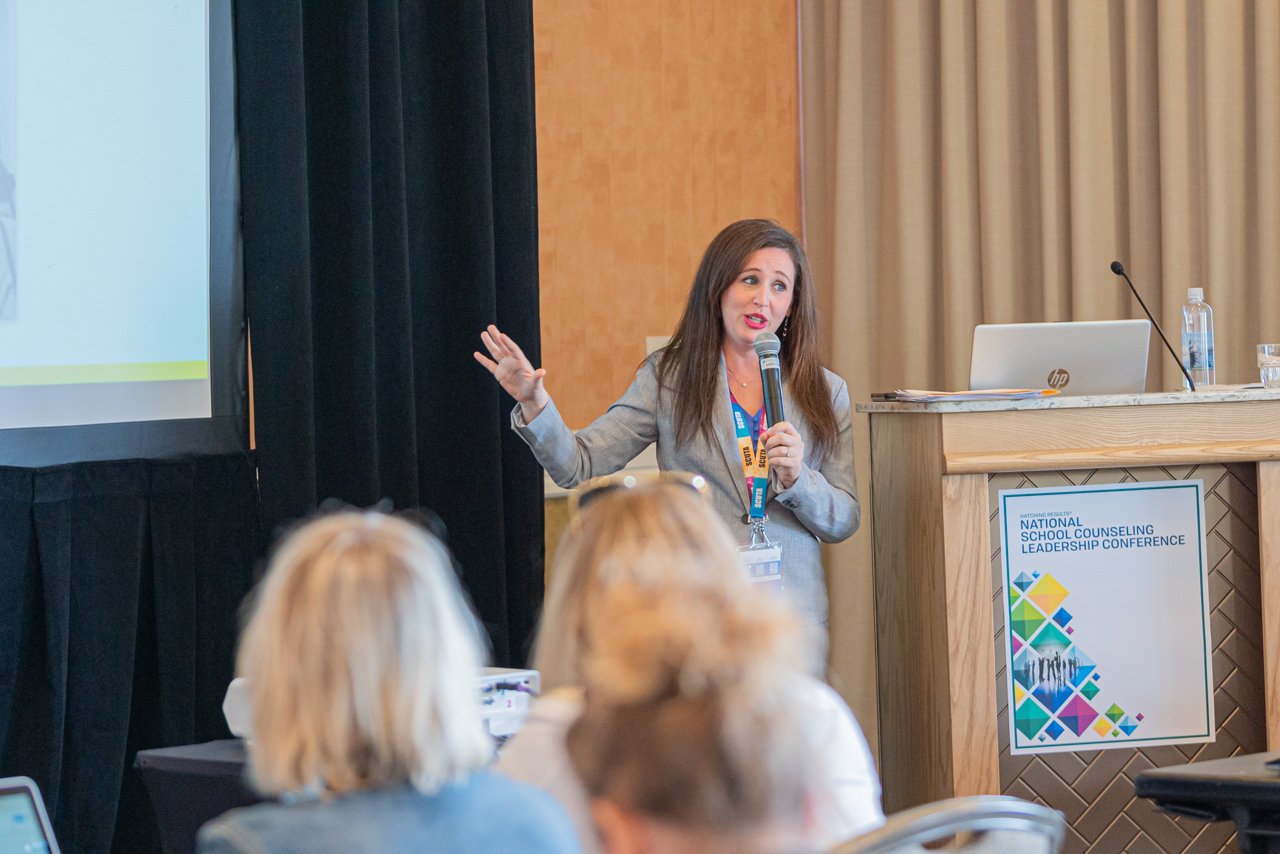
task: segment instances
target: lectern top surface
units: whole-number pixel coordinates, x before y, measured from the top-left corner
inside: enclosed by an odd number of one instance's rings
[[[1253,401],[1280,401],[1280,391],[1257,388],[1220,387],[1194,392],[1171,392],[1140,394],[1077,396],[1058,396],[1020,400],[953,401],[930,403],[906,403],[895,401],[878,401],[857,403],[856,411],[866,413],[940,413],[1111,407],[1152,405],[1174,405]]]

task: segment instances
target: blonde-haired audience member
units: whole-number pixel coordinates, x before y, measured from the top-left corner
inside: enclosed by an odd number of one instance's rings
[[[720,838],[729,848],[749,844],[761,850],[830,846],[883,823],[879,784],[865,739],[846,705],[829,687],[806,674],[804,628],[782,600],[753,586],[739,563],[735,544],[719,519],[694,490],[671,482],[613,490],[577,514],[557,553],[534,662],[542,673],[544,689],[525,724],[499,755],[498,771],[547,790],[563,803],[577,825],[584,850],[602,849],[591,818],[594,812],[611,850],[627,850],[624,841],[643,829],[652,844],[675,846],[675,838],[657,840],[660,829],[678,831],[695,848]],[[564,741],[576,721],[572,762]],[[729,829],[747,831],[741,838],[726,838]],[[805,803],[797,814],[797,785]]]
[[[479,631],[462,598],[447,552],[437,540],[407,521],[372,512],[349,512],[318,518],[291,534],[274,558],[241,641],[237,670],[248,679],[254,732],[249,751],[252,781],[263,793],[285,795],[283,802],[236,809],[204,826],[199,836],[199,852],[489,851],[511,849],[552,852],[579,850],[573,831],[560,808],[545,794],[481,770],[493,753],[479,718],[477,679],[482,661]]]

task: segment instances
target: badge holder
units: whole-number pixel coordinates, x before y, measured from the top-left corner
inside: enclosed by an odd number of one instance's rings
[[[747,420],[740,405],[734,403],[733,408],[734,424],[749,495],[747,506],[750,521],[751,543],[738,548],[740,559],[749,580],[779,595],[783,589],[781,570],[781,546],[772,542],[765,531],[768,516],[764,511],[767,501],[767,489],[769,472],[767,455],[762,447],[756,450]]]
[[[781,567],[782,552],[781,545],[773,543],[768,537],[764,527],[768,517],[751,519],[751,543],[738,548],[740,559],[750,581],[773,593],[780,594],[783,590]]]

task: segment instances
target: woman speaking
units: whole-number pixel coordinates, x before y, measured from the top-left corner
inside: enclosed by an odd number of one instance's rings
[[[857,529],[860,519],[853,460],[850,399],[845,381],[819,365],[814,287],[803,248],[792,234],[771,220],[744,220],[729,225],[714,238],[703,255],[682,316],[669,344],[644,360],[627,392],[590,425],[575,434],[566,426],[544,385],[545,369],[535,369],[515,342],[492,325],[480,335],[488,354],[474,354],[517,403],[511,423],[555,482],[565,488],[617,471],[655,441],[660,469],[694,471],[707,479],[716,512],[729,523],[741,545],[747,546],[762,517],[767,540],[781,548],[781,587],[808,622],[826,629],[828,607],[818,543],[843,541]],[[787,419],[765,426],[762,374],[754,342],[766,330],[781,339],[782,405]]]

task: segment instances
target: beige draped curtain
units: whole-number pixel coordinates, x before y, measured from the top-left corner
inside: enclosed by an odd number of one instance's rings
[[[1108,266],[1121,259],[1176,347],[1180,307],[1188,287],[1202,287],[1215,312],[1219,383],[1256,382],[1254,344],[1280,340],[1280,0],[800,0],[805,237],[824,294],[832,368],[847,379],[856,400],[895,387],[965,388],[972,332],[976,323],[1141,317],[1141,309]],[[869,520],[860,536],[830,554],[833,677],[870,731],[875,728]],[[1179,388],[1179,369],[1157,343],[1152,348],[1149,390]],[[863,505],[869,505],[866,417],[857,417]]]

